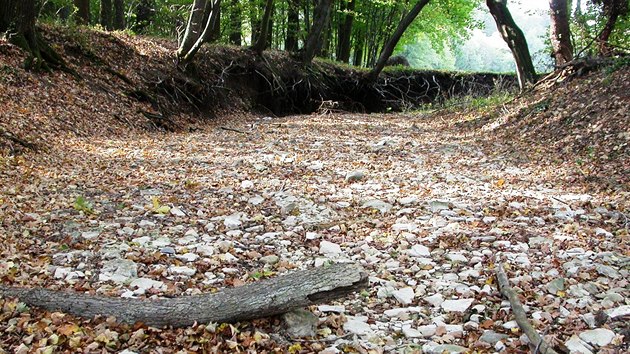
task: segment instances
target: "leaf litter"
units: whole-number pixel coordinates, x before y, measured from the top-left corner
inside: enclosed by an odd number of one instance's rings
[[[200,324],[179,330],[117,324],[114,318],[81,319],[27,307],[13,299],[0,299],[1,349],[8,353],[120,350],[126,353],[196,351],[219,352],[406,352],[525,351],[528,343],[514,321],[509,304],[499,294],[493,267],[501,261],[533,324],[552,346],[574,352],[616,352],[628,350],[629,279],[627,155],[627,112],[611,108],[608,100],[621,101],[602,88],[609,79],[604,72],[588,77],[589,84],[568,83],[557,90],[578,93],[575,98],[538,103],[544,94],[529,96],[493,112],[467,111],[430,113],[305,115],[274,118],[245,114],[229,116],[192,133],[167,134],[137,130],[118,135],[127,128],[115,124],[113,133],[98,134],[111,126],[103,121],[90,126],[89,115],[72,115],[74,130],[84,134],[56,134],[70,129],[56,120],[49,126],[44,107],[22,97],[8,108],[22,113],[5,127],[28,138],[29,110],[41,113],[33,141],[47,141],[47,151],[2,155],[0,174],[0,277],[4,285],[39,287],[125,297],[187,296],[237,286],[298,269],[322,266],[330,262],[359,262],[370,274],[370,288],[338,302],[310,308],[317,318],[314,338],[293,339],[283,334],[280,317],[233,324]],[[582,123],[587,111],[599,115],[592,124],[574,125],[568,134],[561,124],[569,118]],[[617,88],[627,86],[627,67],[611,77]],[[575,105],[595,91],[597,105]],[[99,118],[110,102],[97,94]],[[24,82],[39,83],[47,80],[19,72]],[[13,83],[10,94],[24,95]]]

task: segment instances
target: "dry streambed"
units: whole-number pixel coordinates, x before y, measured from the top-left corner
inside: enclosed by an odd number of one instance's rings
[[[524,349],[526,340],[511,317],[510,305],[498,294],[493,265],[502,261],[534,324],[557,349],[565,346],[572,352],[627,349],[629,305],[628,219],[620,207],[606,197],[573,191],[553,179],[555,171],[541,171],[485,155],[472,138],[450,131],[444,122],[429,122],[420,115],[329,115],[280,118],[255,118],[228,126],[234,129],[208,128],[206,132],[120,140],[67,140],[55,149],[56,157],[34,156],[6,162],[2,176],[2,214],[0,275],[6,284],[67,289],[124,297],[185,296],[250,282],[290,270],[323,266],[331,262],[356,262],[370,272],[370,289],[345,300],[312,309],[319,319],[311,342],[300,342],[303,348],[331,353],[352,348],[360,352],[422,351],[427,352],[464,352],[472,349],[498,351]],[[103,326],[91,331],[58,333],[54,319],[52,333],[68,341],[30,340],[23,313],[6,303],[0,325],[8,349],[52,346],[97,349],[102,345],[137,353],[152,349],[186,347],[180,341],[154,341],[121,334],[125,330]],[[243,349],[265,348],[265,338],[285,349],[292,344],[271,333],[253,333],[249,342],[235,335],[231,340]],[[38,313],[28,323],[38,323]]]

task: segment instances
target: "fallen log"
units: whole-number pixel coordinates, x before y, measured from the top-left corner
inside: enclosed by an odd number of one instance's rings
[[[29,306],[37,307],[50,311],[59,311],[85,318],[92,318],[96,316],[113,316],[120,322],[130,324],[140,323],[155,327],[185,327],[196,323],[223,322],[234,322],[278,315],[296,309],[340,298],[366,287],[368,283],[368,275],[360,266],[352,264],[334,264],[330,266],[299,271],[234,288],[228,288],[215,293],[174,298],[150,299],[116,298],[38,288],[32,289],[0,286],[0,297],[15,297]]]
[[[509,301],[514,314],[515,319],[518,325],[529,340],[533,353],[552,354],[559,354],[547,343],[546,343],[529,321],[524,308],[520,301],[516,292],[509,284],[509,280],[502,264],[497,262],[495,265],[496,269],[497,281],[500,291]]]

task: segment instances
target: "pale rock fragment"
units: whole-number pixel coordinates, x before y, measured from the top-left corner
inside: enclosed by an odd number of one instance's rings
[[[342,253],[341,247],[338,244],[324,240],[320,242],[319,253],[322,254],[329,256],[334,255],[338,255]]]
[[[583,332],[578,335],[580,339],[590,344],[599,346],[600,347],[605,346],[611,343],[615,337],[615,333],[609,329],[603,328],[595,328],[597,329],[588,330]]]
[[[406,305],[411,304],[415,296],[415,295],[414,291],[412,287],[408,287],[396,290],[392,293],[393,297],[401,303],[401,304]]]
[[[441,305],[442,309],[443,309],[447,312],[464,312],[471,306],[474,301],[474,299],[469,299],[447,300],[445,300]]]

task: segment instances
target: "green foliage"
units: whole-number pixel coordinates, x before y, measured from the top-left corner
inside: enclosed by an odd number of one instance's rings
[[[87,214],[94,214],[93,204],[87,200],[84,196],[80,195],[76,199],[73,205],[73,208],[78,211],[83,212]]]

